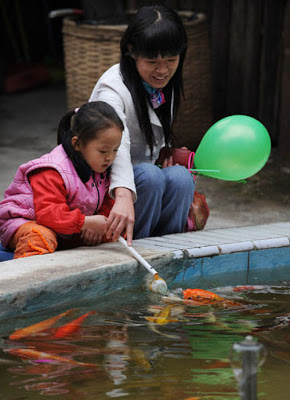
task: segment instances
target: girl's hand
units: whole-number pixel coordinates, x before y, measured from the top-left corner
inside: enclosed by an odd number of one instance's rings
[[[103,235],[97,233],[90,229],[85,229],[81,231],[81,235],[80,236],[84,245],[89,246],[93,246],[102,242]]]
[[[133,229],[135,218],[134,208],[133,203],[131,192],[129,189],[123,188],[115,188],[115,203],[111,211],[107,220],[106,231],[105,233],[108,239],[112,239],[115,242],[124,231],[127,236],[127,242],[130,247],[132,245],[133,235]]]
[[[83,227],[82,227],[80,236],[83,241],[84,245],[91,246],[101,243],[103,236],[105,233],[105,229],[107,221],[106,217],[102,215],[94,215],[92,216],[87,216],[85,217],[85,221]]]

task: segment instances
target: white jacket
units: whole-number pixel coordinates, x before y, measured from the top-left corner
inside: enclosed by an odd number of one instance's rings
[[[112,167],[110,178],[111,182],[109,190],[111,196],[113,196],[113,190],[118,187],[124,187],[130,189],[136,197],[136,190],[134,182],[133,165],[139,164],[145,162],[154,163],[158,157],[160,149],[164,144],[164,138],[163,129],[160,121],[152,108],[148,103],[148,112],[156,143],[153,149],[153,158],[150,157],[150,149],[146,142],[146,140],[140,129],[138,120],[131,94],[123,82],[119,64],[116,64],[106,71],[101,77],[95,86],[90,97],[89,101],[104,101],[111,105],[115,110],[121,119],[125,127],[123,132],[122,139],[117,155]]]

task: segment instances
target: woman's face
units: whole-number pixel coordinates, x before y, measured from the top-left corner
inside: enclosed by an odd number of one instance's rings
[[[159,89],[164,88],[168,83],[176,71],[178,67],[180,59],[180,55],[176,55],[178,56],[164,57],[158,56],[158,58],[148,58],[140,56],[135,58],[136,66],[138,72],[141,78],[147,83],[154,88]]]

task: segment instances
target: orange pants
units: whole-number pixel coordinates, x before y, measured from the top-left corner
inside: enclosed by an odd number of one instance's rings
[[[53,253],[57,247],[61,250],[75,248],[84,245],[82,240],[79,234],[75,234],[68,238],[57,237],[57,234],[51,229],[39,224],[34,221],[30,221],[20,226],[9,242],[9,248],[14,251],[14,259],[50,253]],[[109,197],[108,192],[98,213],[107,217],[108,217],[115,201]],[[103,236],[102,243],[112,241]]]
[[[49,253],[53,253],[56,249],[58,244],[57,241],[57,236],[55,232],[48,228],[42,225],[37,224],[35,221],[31,221],[24,224],[20,226],[9,242],[9,248],[14,251],[14,259],[36,255],[40,255]]]

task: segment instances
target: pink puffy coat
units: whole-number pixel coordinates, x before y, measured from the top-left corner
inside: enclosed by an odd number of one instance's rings
[[[5,192],[4,199],[0,204],[0,234],[1,244],[6,248],[10,239],[14,232],[23,224],[36,219],[35,214],[33,200],[33,194],[28,177],[29,173],[37,169],[47,167],[56,169],[60,174],[64,182],[67,193],[67,202],[71,210],[79,208],[82,213],[87,216],[94,215],[102,204],[105,195],[108,190],[109,184],[107,173],[101,174],[94,173],[85,184],[81,181],[75,169],[72,162],[60,144],[50,152],[37,159],[32,160],[24,164],[19,167],[12,182]]]

